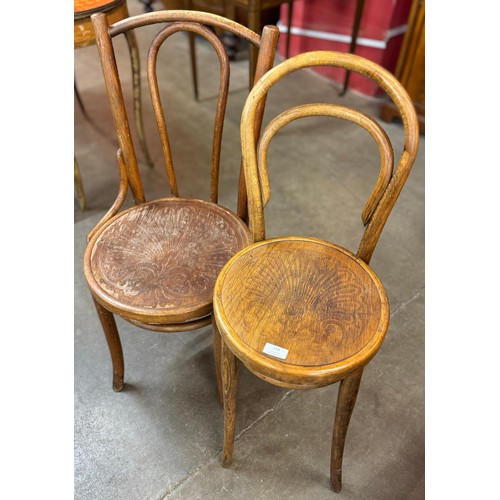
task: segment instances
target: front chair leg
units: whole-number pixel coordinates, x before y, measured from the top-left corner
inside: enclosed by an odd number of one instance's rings
[[[355,404],[360,384],[363,368],[361,368],[340,382],[333,432],[331,454],[330,477],[330,484],[333,491],[337,493],[341,491],[342,485],[342,463],[345,441],[348,427]]]
[[[224,438],[222,458],[222,466],[227,467],[231,466],[233,453],[236,422],[237,383],[237,374],[238,360],[223,341],[222,343],[222,381],[224,401]]]
[[[223,406],[223,398],[222,375],[222,368],[221,364],[222,358],[222,341],[221,336],[216,323],[214,316],[212,314],[212,324],[213,328],[212,330],[213,340],[214,360],[216,377],[217,389],[220,404]]]
[[[115,320],[113,314],[105,308],[94,299],[94,303],[103,329],[111,356],[113,371],[113,391],[119,391],[123,388],[124,374],[124,361],[122,347]]]

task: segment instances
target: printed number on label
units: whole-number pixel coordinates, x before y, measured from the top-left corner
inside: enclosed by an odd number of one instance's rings
[[[266,342],[263,351],[265,353],[281,359],[286,359],[287,356],[289,351],[286,349]]]

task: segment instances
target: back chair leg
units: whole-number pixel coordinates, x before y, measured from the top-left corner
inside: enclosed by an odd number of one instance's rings
[[[223,406],[224,402],[223,398],[222,375],[222,368],[221,364],[222,358],[222,341],[220,333],[217,327],[216,322],[212,314],[212,332],[213,338],[214,360],[218,395],[221,406]]]
[[[290,43],[291,33],[291,29],[293,13],[293,1],[288,2],[288,7],[287,24],[288,22],[287,33],[286,45],[285,58],[288,59],[289,57]]]
[[[192,74],[193,88],[195,100],[199,100],[198,87],[198,80],[196,58],[196,48],[195,33],[191,32],[188,32],[189,47],[190,51],[191,67]]]
[[[94,303],[104,332],[110,353],[112,362],[113,372],[113,390],[118,392],[123,388],[124,374],[124,361],[122,347],[115,320],[113,314],[106,309],[94,300]]]
[[[125,34],[130,54],[133,77],[133,97],[135,121],[138,138],[146,163],[151,167],[153,167],[153,163],[150,156],[145,139],[142,112],[140,72],[139,53],[135,34],[131,31],[126,31]]]
[[[334,492],[340,492],[342,487],[342,463],[345,441],[348,427],[359,389],[363,368],[361,368],[348,377],[340,381],[333,432],[331,453],[330,482],[331,487]]]
[[[260,16],[261,12],[259,7],[251,3],[248,12],[248,28],[257,33],[260,33]],[[253,87],[257,61],[258,51],[256,47],[250,44],[249,49],[249,90]]]
[[[227,467],[231,466],[233,453],[236,423],[237,383],[238,383],[237,376],[238,360],[223,341],[222,344],[222,377],[224,401],[224,436],[222,460],[222,466]]]

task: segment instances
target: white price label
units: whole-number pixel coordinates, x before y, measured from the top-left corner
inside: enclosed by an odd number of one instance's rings
[[[263,352],[272,356],[282,359],[286,359],[287,356],[289,351],[286,349],[266,342],[266,343],[263,349]]]

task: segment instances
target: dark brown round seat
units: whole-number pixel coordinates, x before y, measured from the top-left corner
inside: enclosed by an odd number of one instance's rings
[[[227,261],[237,252],[252,242],[251,233],[242,220],[229,210],[217,204],[201,200],[181,198],[166,198],[142,204],[121,212],[101,228],[90,240],[84,259],[84,271],[92,294],[105,308],[126,318],[140,322],[163,324],[184,323],[202,318],[211,314],[213,287],[219,272]]]

